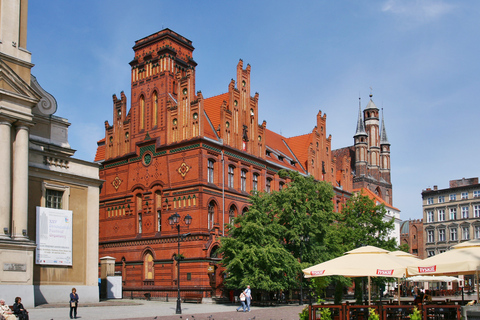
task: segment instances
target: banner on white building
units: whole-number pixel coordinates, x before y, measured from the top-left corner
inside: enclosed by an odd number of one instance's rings
[[[72,211],[41,207],[37,207],[36,214],[36,240],[37,244],[36,253],[36,264],[47,265],[59,265],[72,266]]]

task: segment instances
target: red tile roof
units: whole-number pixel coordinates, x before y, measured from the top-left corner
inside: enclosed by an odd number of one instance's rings
[[[304,167],[308,160],[308,156],[309,144],[311,143],[312,139],[312,133],[307,134],[294,137],[288,138],[287,141],[288,144],[291,149]]]
[[[289,158],[297,162],[295,155],[290,150],[285,143],[287,139],[279,134],[276,133],[268,129],[265,129],[265,139],[267,147],[272,150],[276,152],[280,153]],[[269,158],[267,155],[266,159],[290,169],[304,173],[306,173],[302,168],[301,164],[293,165],[286,159],[282,161],[275,155],[271,155]]]
[[[95,157],[94,162],[105,160],[105,143],[106,139],[104,138],[97,142],[97,149]]]
[[[353,193],[361,192],[360,193],[367,196],[373,200],[376,201],[376,204],[384,204],[384,206],[398,211],[399,212],[401,211],[397,208],[396,208],[389,204],[373,192],[370,190],[365,188],[361,188],[359,189],[355,189],[354,188]]]
[[[223,101],[227,101],[228,103],[228,93],[224,93],[219,95],[204,99],[203,103],[204,105],[204,109],[207,114],[207,115],[215,129],[217,129],[219,124],[220,124],[221,108]]]

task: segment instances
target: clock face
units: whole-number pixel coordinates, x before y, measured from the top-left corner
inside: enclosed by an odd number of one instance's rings
[[[177,119],[173,119],[173,125],[177,125]]]
[[[118,108],[117,112],[117,116],[119,116],[120,117],[122,113],[120,108],[119,110]]]
[[[186,95],[187,93],[188,92],[186,88],[183,89],[183,94]]]
[[[228,121],[226,123],[226,127],[229,128],[229,124],[230,125]]]
[[[193,114],[193,119],[196,120],[198,119],[198,114],[196,113]]]
[[[252,117],[254,114],[254,113],[253,109],[250,109],[250,113]]]

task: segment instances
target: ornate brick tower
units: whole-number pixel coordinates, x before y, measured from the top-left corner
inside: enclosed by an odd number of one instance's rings
[[[387,137],[383,115],[380,129],[379,110],[374,103],[370,93],[370,99],[363,113],[363,118],[360,105],[356,131],[354,138],[355,160],[355,176],[353,180],[353,189],[366,188],[372,191],[388,203],[392,205],[392,190],[390,166],[390,144]]]

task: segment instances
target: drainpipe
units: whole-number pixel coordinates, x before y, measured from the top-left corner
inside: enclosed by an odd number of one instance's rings
[[[225,225],[225,189],[224,185],[225,175],[224,176],[225,169],[224,156],[224,152],[223,149],[221,153],[222,157],[221,161],[222,163],[222,236],[225,236],[225,229],[224,231]]]

